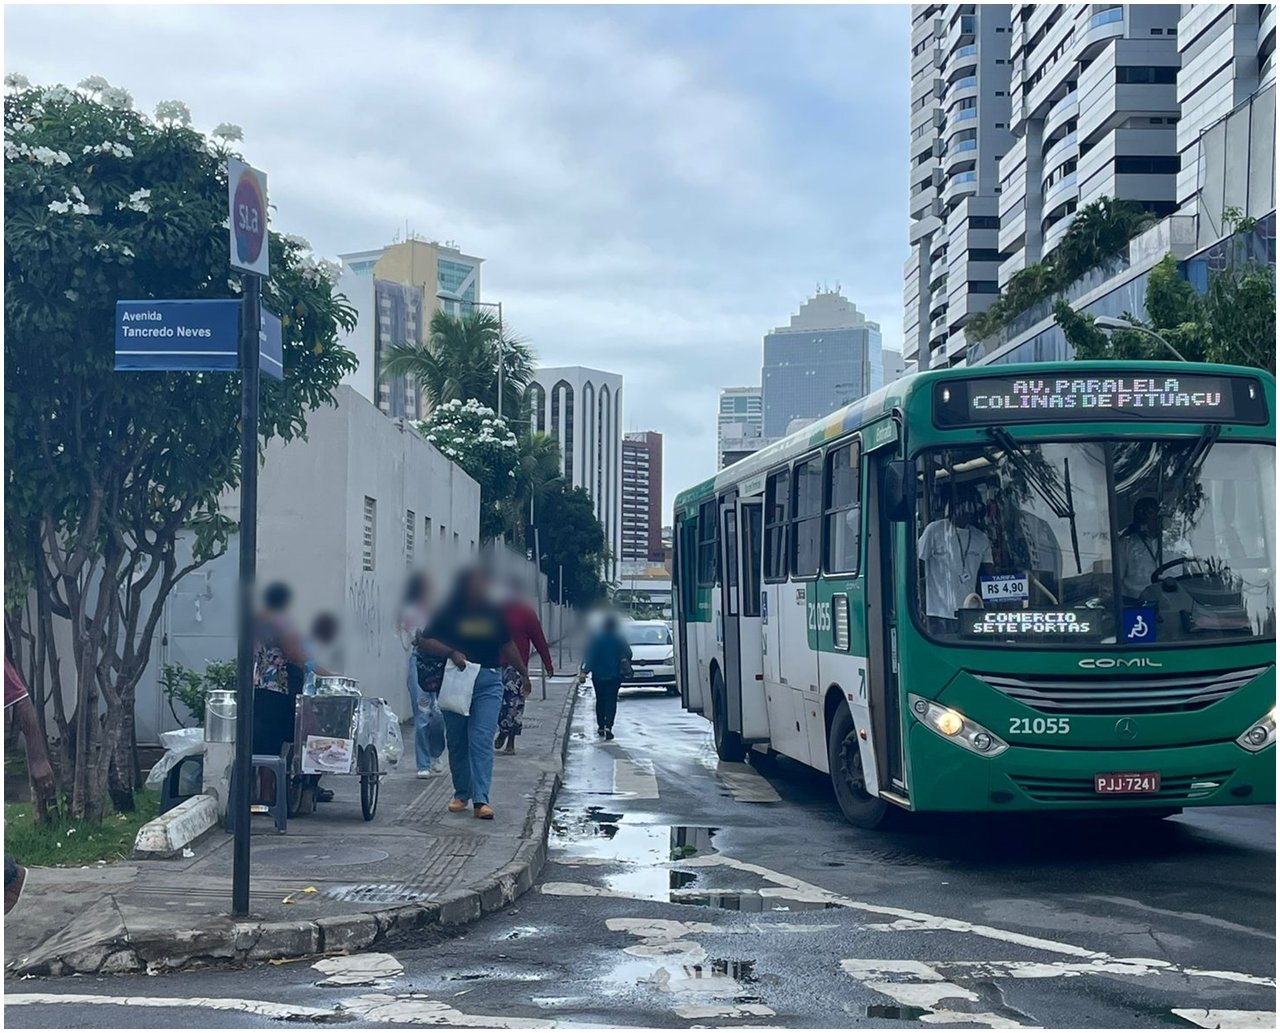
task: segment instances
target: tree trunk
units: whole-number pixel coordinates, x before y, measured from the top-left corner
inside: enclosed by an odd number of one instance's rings
[[[130,813],[135,810],[134,792],[138,785],[137,773],[136,726],[133,706],[120,709],[120,732],[109,761],[108,787],[113,806],[118,813]]]

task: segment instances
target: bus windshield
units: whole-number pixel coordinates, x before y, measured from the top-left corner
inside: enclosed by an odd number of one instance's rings
[[[927,634],[961,644],[1158,646],[1275,638],[1275,490],[1273,445],[1221,441],[1216,427],[1197,438],[1018,442],[997,428],[990,443],[933,450],[920,456],[914,609]]]

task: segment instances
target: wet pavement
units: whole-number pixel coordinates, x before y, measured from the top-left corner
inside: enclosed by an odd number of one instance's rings
[[[1272,1028],[1275,1024],[1275,817],[1273,807],[1194,811],[1166,821],[906,817],[888,831],[864,832],[845,826],[824,777],[783,761],[766,771],[716,761],[707,724],[661,694],[625,693],[613,742],[599,742],[590,727],[590,700],[580,701],[547,864],[536,887],[511,908],[451,934],[435,932],[386,944],[379,954],[224,971],[7,983],[6,1023],[13,1026],[441,1025],[457,1027],[618,1026],[906,1027]]]

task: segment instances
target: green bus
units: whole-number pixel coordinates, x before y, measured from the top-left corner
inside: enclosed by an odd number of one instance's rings
[[[1190,363],[1069,363],[938,370],[909,375],[722,470],[677,497],[674,515],[674,597],[678,674],[684,708],[709,718],[721,759],[788,757],[828,774],[846,819],[874,828],[892,805],[912,811],[1017,811],[1115,809],[1162,816],[1188,807],[1275,801],[1275,382],[1258,369]]]

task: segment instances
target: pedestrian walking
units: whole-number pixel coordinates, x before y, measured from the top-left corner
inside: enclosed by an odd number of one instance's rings
[[[513,642],[527,668],[532,648],[537,650],[547,677],[555,675],[549,647],[537,612],[520,597],[520,585],[510,585],[508,591],[508,598],[501,609]],[[513,666],[507,664],[503,669],[504,697],[498,725],[498,735],[493,746],[507,755],[515,754],[515,740],[521,734],[525,702],[531,692],[531,685],[527,685]]]
[[[589,641],[581,666],[580,681],[584,679],[586,674],[591,674],[595,696],[595,710],[599,736],[607,740],[614,740],[613,727],[616,715],[618,697],[622,680],[630,664],[632,654],[630,646],[620,632],[617,614],[610,613],[605,615],[598,630]]]
[[[447,711],[444,715],[450,769],[455,797],[448,806],[449,812],[460,813],[471,803],[476,818],[490,820],[495,816],[490,801],[495,734],[503,696],[501,669],[505,664],[514,667],[524,682],[524,692],[529,692],[528,669],[512,641],[500,607],[490,598],[488,582],[478,569],[462,571],[445,606],[433,617],[418,644],[430,656],[443,657],[463,670],[470,660],[481,667],[474,683],[468,716]]]
[[[413,712],[416,777],[422,779],[436,776],[444,772],[445,734],[444,716],[439,707],[439,682],[435,682],[431,692],[424,684],[422,662],[425,658],[419,646],[420,636],[427,623],[431,593],[429,581],[425,573],[415,572],[410,576],[401,609],[400,630],[409,643],[406,674],[406,685]]]
[[[5,686],[4,701],[6,721],[12,720],[23,736],[28,772],[36,796],[47,805],[53,800],[56,788],[53,771],[47,753],[37,714],[26,685],[10,658],[5,655]],[[25,868],[6,855],[4,861],[4,914],[8,915],[17,904],[23,890],[27,873]]]

